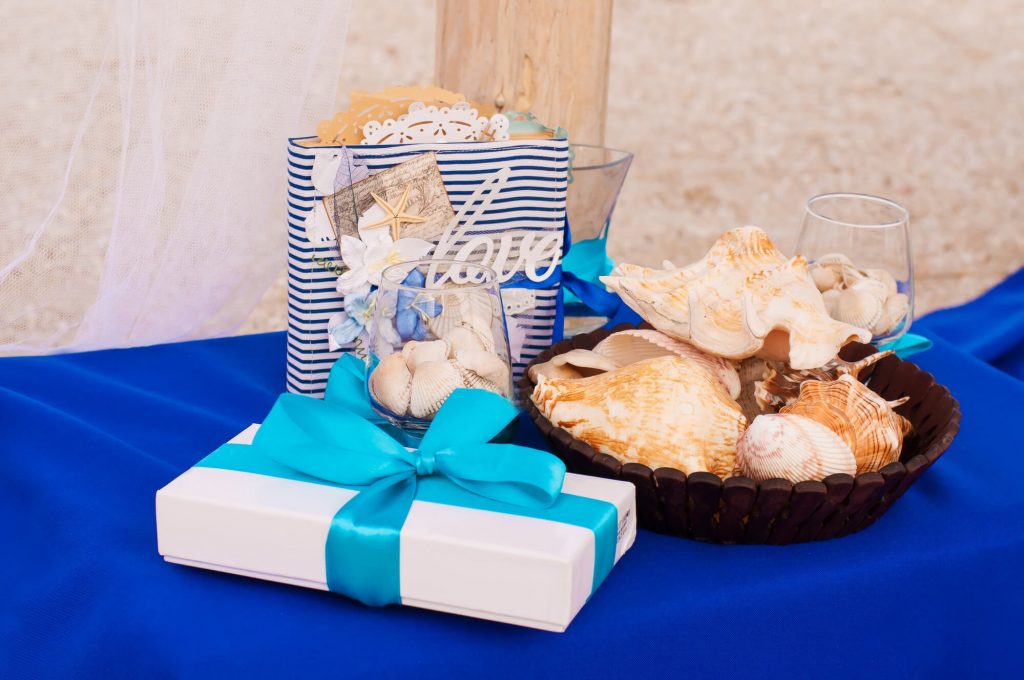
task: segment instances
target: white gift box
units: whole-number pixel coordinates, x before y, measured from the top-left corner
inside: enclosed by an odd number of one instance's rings
[[[553,631],[564,631],[593,591],[595,536],[590,529],[555,521],[415,500],[399,538],[402,604]],[[328,590],[324,546],[332,519],[342,505],[358,493],[350,489],[218,468],[193,467],[156,493],[156,509],[159,552],[169,562],[324,590]],[[636,531],[635,494],[633,484],[566,473],[562,493],[593,498],[613,505],[618,511],[615,562],[633,543]],[[230,442],[249,445],[259,426],[253,424]]]

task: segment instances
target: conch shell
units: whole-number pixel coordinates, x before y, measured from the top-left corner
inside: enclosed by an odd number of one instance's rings
[[[591,350],[579,349],[575,349],[555,356],[549,361],[533,365],[528,370],[528,376],[533,382],[538,382],[540,374],[548,378],[573,379],[588,377],[620,368],[622,364]]]
[[[854,474],[856,470],[856,460],[849,446],[837,435],[828,428],[813,420],[799,415],[767,414],[756,417],[738,442],[737,449],[737,462],[740,472],[756,481],[779,478],[794,482],[819,480],[836,473]]]
[[[622,461],[642,463],[652,468],[669,467],[688,473],[707,470],[725,478],[734,474],[737,441],[746,427],[746,420],[721,383],[693,360],[673,355],[643,360],[613,371],[582,379],[553,379],[541,375],[531,397],[539,409],[556,427],[561,427],[596,450],[616,457]]]
[[[690,343],[707,352],[730,359],[741,359],[756,355],[775,360],[784,360],[795,369],[815,368],[835,357],[841,347],[852,340],[871,341],[871,332],[832,319],[827,312],[822,297],[810,275],[806,260],[799,256],[788,260],[777,250],[763,230],[756,227],[742,227],[725,232],[702,260],[682,269],[659,270],[624,264],[617,266],[610,276],[600,277],[609,290],[619,293],[625,303],[656,328],[670,336]]]
[[[893,349],[872,354],[857,362],[848,362],[838,357],[818,368],[806,370],[794,370],[782,364],[775,362],[766,365],[762,380],[756,383],[754,393],[758,406],[763,410],[778,409],[795,401],[800,393],[800,385],[809,380],[831,381],[846,373],[857,379],[862,370],[893,354]]]
[[[637,329],[617,332],[604,339],[594,348],[594,352],[610,359],[623,366],[645,359],[675,354],[693,360],[712,375],[719,379],[732,398],[736,399],[740,393],[740,381],[736,366],[730,361],[707,353],[687,342],[675,339],[657,330]]]
[[[554,357],[547,362],[531,366],[527,375],[536,383],[540,374],[550,378],[574,378],[589,377],[647,359],[663,356],[678,355],[695,361],[710,374],[720,380],[732,399],[740,395],[740,382],[736,366],[730,361],[704,352],[690,344],[670,337],[656,330],[644,329],[632,329],[614,333],[596,345],[593,350],[574,349]]]
[[[904,436],[911,430],[911,422],[894,412],[893,408],[907,401],[908,396],[890,403],[875,393],[850,374],[844,374],[832,381],[808,381],[801,384],[798,398],[791,404],[782,408],[780,413],[805,416],[827,427],[838,435],[851,449],[856,459],[857,472],[876,471],[899,458]]]

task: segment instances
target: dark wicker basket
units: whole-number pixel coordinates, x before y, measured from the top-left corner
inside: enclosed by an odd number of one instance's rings
[[[877,520],[949,446],[958,431],[961,416],[957,400],[927,372],[892,355],[861,373],[860,377],[872,390],[889,400],[910,396],[909,401],[895,410],[913,423],[913,430],[904,443],[901,459],[877,471],[855,475],[834,474],[821,481],[792,482],[778,478],[758,483],[744,476],[724,480],[709,472],[684,473],[671,467],[654,470],[637,463],[621,464],[616,458],[596,451],[549,422],[528,398],[535,386],[525,374],[518,385],[525,406],[554,451],[572,472],[629,481],[636,486],[639,525],[654,531],[711,542],[784,544],[833,538],[859,531]],[[574,348],[591,349],[613,331],[601,330],[560,342],[539,355],[534,363],[540,363]],[[872,346],[856,343],[843,348],[843,359],[858,360],[876,351]],[[614,331],[635,327],[623,324]]]

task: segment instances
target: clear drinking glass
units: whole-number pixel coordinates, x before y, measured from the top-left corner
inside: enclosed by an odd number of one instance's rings
[[[815,282],[825,299],[826,306],[833,317],[871,331],[873,344],[880,345],[898,339],[908,331],[913,320],[914,286],[908,211],[899,203],[882,197],[851,193],[830,193],[813,197],[807,203],[796,251],[808,259]]]
[[[422,434],[441,405],[455,389],[464,387],[486,389],[510,398],[512,394],[510,355],[497,273],[486,266],[453,260],[421,260],[389,266],[383,272],[369,329],[370,357],[367,386],[372,405],[377,412],[408,435]]]
[[[564,268],[588,280],[596,281],[596,277],[610,273],[611,263],[606,254],[606,241],[611,218],[620,191],[632,162],[633,153],[594,145],[572,144],[571,182],[567,192],[567,211],[573,247],[563,262]],[[606,317],[599,316],[567,291],[565,309],[565,337],[597,329],[608,321]]]

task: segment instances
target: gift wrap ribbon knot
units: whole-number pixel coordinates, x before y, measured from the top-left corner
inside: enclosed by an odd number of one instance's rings
[[[296,394],[281,394],[249,445],[226,444],[198,464],[204,467],[216,467],[359,490],[333,516],[326,540],[325,559],[328,589],[374,606],[401,602],[400,534],[414,499],[430,502],[551,520],[589,528],[595,535],[594,591],[614,564],[617,535],[617,508],[609,502],[561,493],[565,464],[550,453],[512,444],[490,443],[519,413],[507,399],[484,390],[456,389],[436,414],[417,449],[411,451],[367,417],[373,412],[366,403],[361,362],[347,354],[333,367],[324,400]]]

